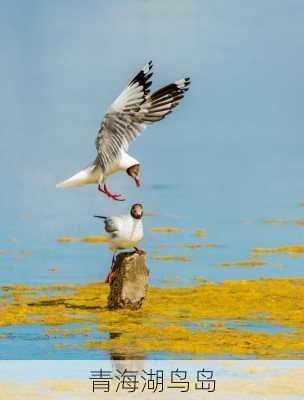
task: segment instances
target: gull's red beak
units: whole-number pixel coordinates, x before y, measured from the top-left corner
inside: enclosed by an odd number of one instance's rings
[[[137,188],[138,187],[140,187],[141,186],[140,179],[137,177],[134,178]]]

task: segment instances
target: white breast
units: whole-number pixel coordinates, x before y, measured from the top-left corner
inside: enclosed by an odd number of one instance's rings
[[[128,153],[123,150],[122,149],[120,158],[114,162],[107,168],[105,176],[109,176],[119,171],[125,171],[130,167],[139,163],[135,158],[131,157]]]
[[[121,248],[122,249],[131,248],[137,245],[143,238],[143,225],[142,220],[138,220],[134,219],[131,215],[126,215],[128,216],[123,216],[117,217],[117,223],[118,231],[111,235],[111,241],[110,246],[113,250]]]

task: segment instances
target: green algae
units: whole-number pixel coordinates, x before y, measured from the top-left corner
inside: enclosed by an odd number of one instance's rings
[[[80,286],[62,285],[31,287],[22,285],[2,287],[0,293],[1,326],[12,326],[18,324],[32,325],[37,324],[45,325],[49,335],[58,335],[58,329],[62,325],[78,323],[79,328],[65,328],[64,335],[70,336],[85,333],[88,340],[77,345],[84,348],[102,349],[117,353],[134,352],[139,349],[143,351],[162,351],[176,353],[241,356],[252,356],[260,358],[304,358],[304,279],[261,279],[256,280],[226,281],[220,284],[207,282],[193,288],[150,288],[142,309],[135,311],[122,310],[116,311],[106,310],[109,287],[101,283],[94,283]],[[229,328],[225,325],[230,321],[253,321],[294,328],[291,333],[272,334],[248,331],[238,328]],[[90,339],[90,333],[87,329],[88,324],[97,324],[99,332],[110,332],[110,338],[98,341]]]

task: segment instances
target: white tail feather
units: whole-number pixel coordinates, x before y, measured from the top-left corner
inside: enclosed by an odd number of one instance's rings
[[[63,181],[56,184],[56,188],[78,187],[81,186],[97,183],[100,179],[100,170],[94,166],[91,166],[87,168],[83,170],[82,170],[66,180]]]

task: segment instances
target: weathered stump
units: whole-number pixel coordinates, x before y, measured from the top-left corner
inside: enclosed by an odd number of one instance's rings
[[[134,252],[123,252],[117,255],[112,271],[114,274],[114,278],[110,285],[110,292],[108,298],[108,309],[131,309],[135,310],[141,307],[148,287],[149,271],[146,265],[146,258],[145,254],[138,254]]]

